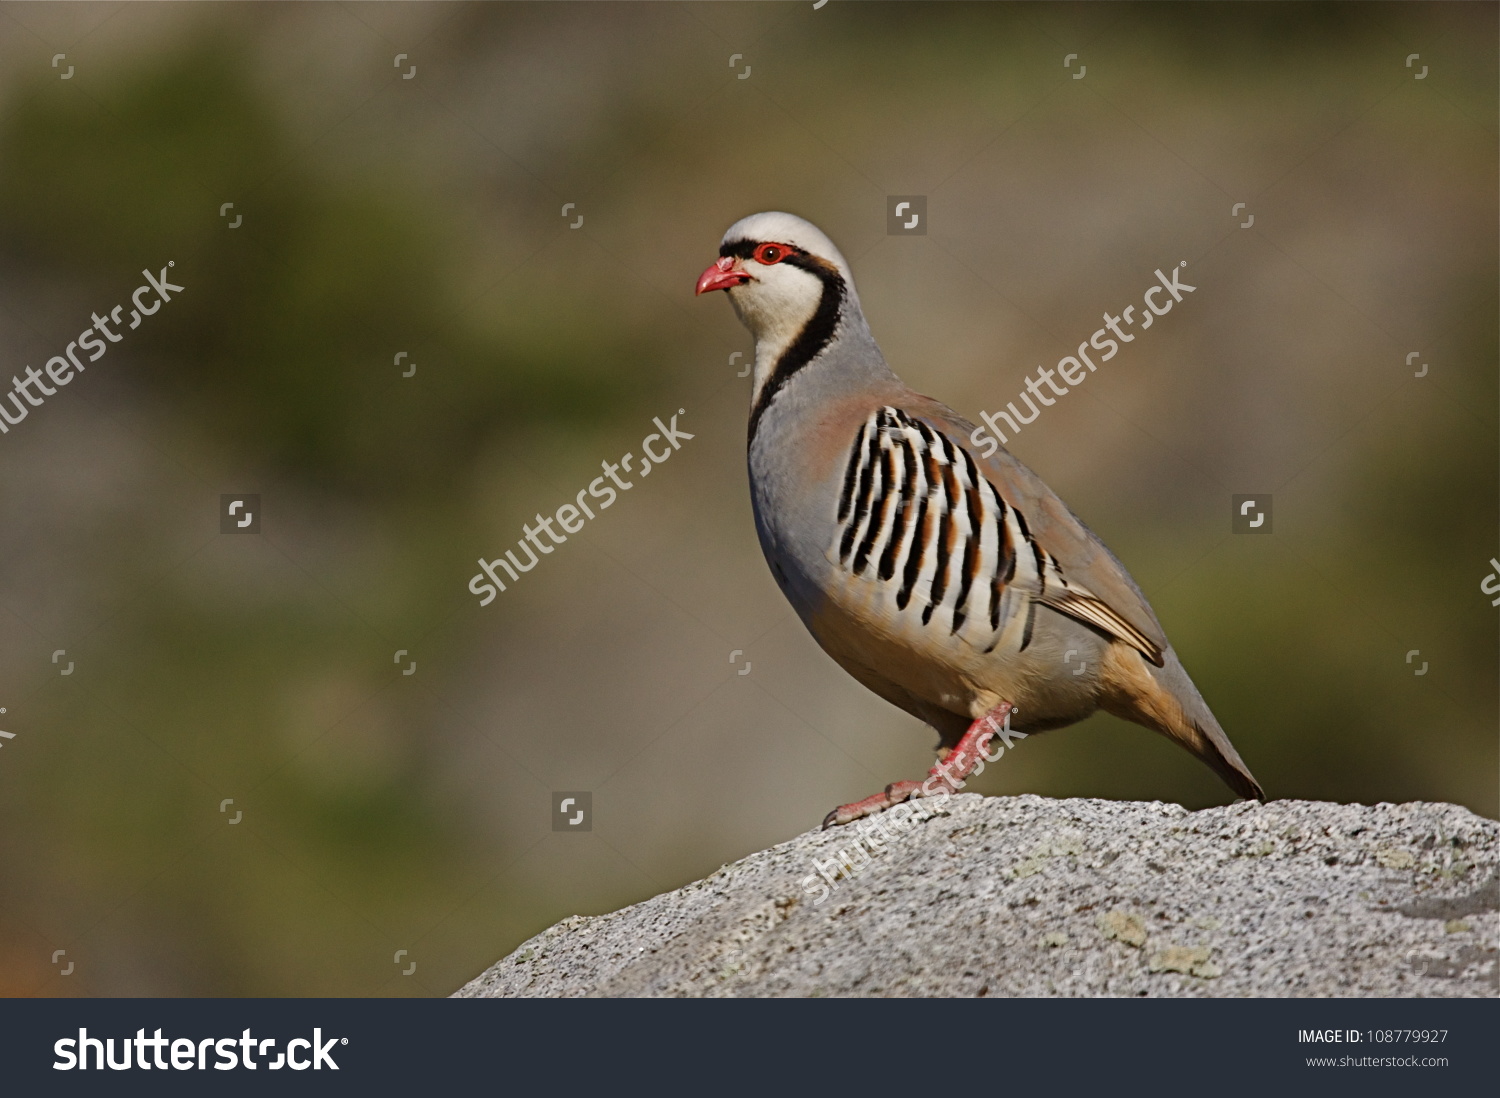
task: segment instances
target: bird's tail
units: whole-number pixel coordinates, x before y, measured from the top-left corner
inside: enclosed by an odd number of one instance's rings
[[[1244,798],[1265,801],[1265,793],[1237,752],[1188,675],[1173,649],[1168,648],[1162,668],[1151,666],[1133,649],[1119,642],[1110,646],[1101,678],[1105,690],[1100,705],[1108,712],[1158,732],[1186,748],[1218,773],[1234,792]]]

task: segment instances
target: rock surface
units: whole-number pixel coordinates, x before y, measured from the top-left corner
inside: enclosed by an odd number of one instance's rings
[[[814,831],[720,869],[706,879],[605,916],[569,918],[530,940],[459,991],[457,996],[1496,996],[1500,824],[1448,804],[1354,805],[1293,801],[1244,803],[1191,813],[1172,804],[959,795],[923,801],[870,822],[825,832]]]

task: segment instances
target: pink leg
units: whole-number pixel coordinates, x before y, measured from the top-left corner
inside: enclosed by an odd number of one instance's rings
[[[957,744],[932,767],[925,782],[899,781],[887,786],[884,791],[858,801],[838,807],[825,816],[822,829],[846,824],[884,810],[909,799],[955,792],[962,787],[966,778],[974,772],[990,740],[1002,726],[1014,708],[1009,702],[1003,702],[973,722]]]

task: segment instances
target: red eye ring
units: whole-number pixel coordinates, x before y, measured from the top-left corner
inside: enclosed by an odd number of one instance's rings
[[[757,246],[752,257],[758,262],[764,265],[772,265],[780,262],[792,253],[788,246],[776,243],[764,243]]]

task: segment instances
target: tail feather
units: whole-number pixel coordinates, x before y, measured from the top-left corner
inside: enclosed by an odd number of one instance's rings
[[[1197,733],[1198,747],[1189,745],[1189,749],[1216,771],[1226,783],[1241,797],[1263,802],[1267,800],[1264,791],[1218,724],[1214,720],[1207,729],[1193,721],[1193,731]]]
[[[1166,651],[1164,664],[1158,668],[1147,663],[1136,650],[1118,642],[1110,646],[1103,666],[1101,707],[1108,712],[1158,732],[1180,744],[1213,769],[1235,793],[1244,798],[1266,801],[1264,792],[1213,715],[1172,649]]]

